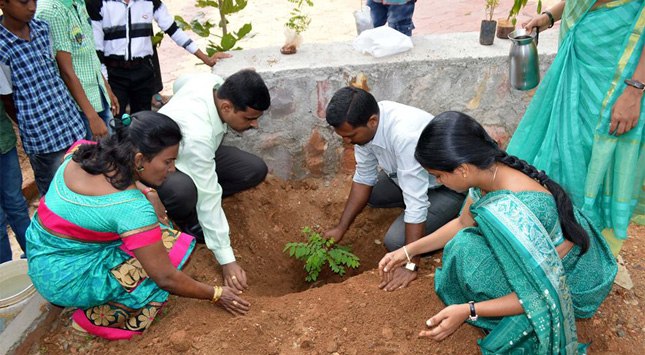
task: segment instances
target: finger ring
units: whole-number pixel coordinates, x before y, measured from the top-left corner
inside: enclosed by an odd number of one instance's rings
[[[233,305],[237,306],[238,304],[238,302],[234,300],[233,303]]]
[[[237,278],[235,275],[231,277],[232,280],[236,280]]]

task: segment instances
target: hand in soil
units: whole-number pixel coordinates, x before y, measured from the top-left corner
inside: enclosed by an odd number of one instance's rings
[[[426,321],[426,326],[433,329],[419,332],[419,337],[430,337],[437,341],[441,341],[453,333],[468,319],[470,313],[469,304],[459,304],[457,305],[452,305],[447,307],[431,318]]]
[[[392,252],[387,253],[380,261],[378,265],[379,274],[385,281],[388,277],[392,276],[387,274],[392,272],[391,271],[396,269],[403,265],[407,261],[407,257],[402,247]]]
[[[235,290],[229,287],[224,286],[223,289],[222,294],[216,303],[218,305],[226,310],[230,313],[234,315],[244,315],[249,312],[250,307],[250,303],[237,295]]]
[[[231,287],[236,294],[241,294],[248,289],[246,273],[242,268],[237,262],[231,262],[233,263],[226,264],[222,266],[224,282],[225,286]]]
[[[334,227],[324,233],[323,238],[328,240],[333,238],[334,242],[334,244],[338,244],[343,237],[345,232],[346,231],[339,227]]]
[[[414,281],[417,277],[417,273],[401,267],[397,267],[391,272],[385,273],[381,283],[379,284],[379,288],[383,289],[388,292],[397,290],[408,286],[410,282]]]

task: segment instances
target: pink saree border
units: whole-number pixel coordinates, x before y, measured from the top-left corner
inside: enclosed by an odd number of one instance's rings
[[[178,268],[185,257],[188,253],[192,244],[194,237],[190,235],[186,234],[182,232],[172,248],[169,253],[169,257],[172,264],[177,268]]]
[[[67,150],[66,154],[68,154],[72,152],[79,146],[83,144],[98,144],[97,142],[89,141],[90,140],[81,139],[72,144],[68,150]]]
[[[91,334],[96,335],[109,340],[114,340],[131,339],[135,335],[141,335],[143,332],[130,331],[122,329],[113,328],[98,326],[94,325],[87,317],[82,309],[77,309],[74,313],[72,317],[75,322],[82,328]]]
[[[152,244],[156,242],[161,241],[161,229],[158,225],[156,228],[140,233],[134,234],[127,237],[122,238],[123,244],[128,250],[132,250],[146,246]]]
[[[38,208],[38,215],[42,223],[49,229],[57,233],[73,237],[78,239],[98,242],[102,242],[119,240],[120,236],[116,233],[106,232],[97,232],[74,224],[64,219],[53,212],[47,207],[45,197],[43,197]]]

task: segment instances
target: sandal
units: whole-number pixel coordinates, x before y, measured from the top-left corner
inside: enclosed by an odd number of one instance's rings
[[[151,101],[152,106],[158,109],[164,106],[168,101],[168,100],[166,97],[162,96],[158,93],[157,93],[153,95],[152,102]]]

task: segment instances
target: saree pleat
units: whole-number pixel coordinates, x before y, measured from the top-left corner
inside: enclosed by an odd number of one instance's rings
[[[567,1],[561,29],[561,42],[557,56],[546,74],[513,137],[508,148],[509,153],[527,161],[542,170],[566,189],[573,201],[600,229],[612,229],[616,239],[625,240],[630,219],[636,210],[637,215],[645,210],[645,205],[636,205],[643,202],[643,173],[645,166],[644,114],[642,109],[637,126],[627,133],[619,137],[608,134],[612,107],[625,88],[624,79],[629,78],[635,69],[643,47],[643,29],[645,25],[645,13],[642,0],[619,0],[588,11],[595,1]],[[643,220],[635,215],[634,221]]]

